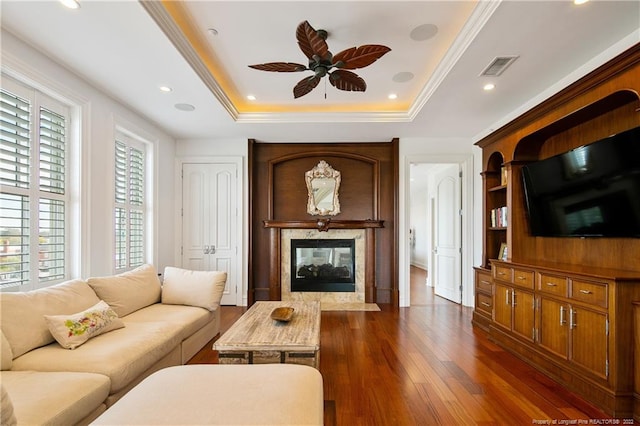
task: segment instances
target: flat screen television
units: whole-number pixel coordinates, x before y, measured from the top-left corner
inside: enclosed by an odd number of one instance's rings
[[[609,237],[640,238],[640,127],[637,127],[579,147],[565,153],[528,164],[522,170],[525,197],[530,233],[534,236],[559,237]]]

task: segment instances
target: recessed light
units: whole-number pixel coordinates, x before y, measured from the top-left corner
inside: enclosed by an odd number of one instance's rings
[[[574,4],[577,5],[581,5],[589,1],[590,0],[574,0]]]
[[[181,111],[185,111],[187,112],[194,111],[195,109],[195,107],[193,105],[185,103],[177,103],[179,104],[175,104],[175,108]]]
[[[80,8],[80,3],[76,0],[59,0],[64,6],[70,9],[76,9]]]
[[[161,91],[167,93],[172,91],[172,88],[167,86],[160,86],[159,89]]]
[[[247,95],[247,99],[250,101],[255,101],[256,99],[257,98],[253,95]]]
[[[207,30],[207,31],[210,35],[215,36],[219,35],[218,34],[218,31],[214,28],[210,28],[208,29]]]
[[[495,88],[495,84],[491,83],[488,83],[483,86],[483,90],[488,91],[490,91],[494,89]]]
[[[388,99],[392,100],[397,99],[398,95],[394,93],[392,93],[388,95]]]

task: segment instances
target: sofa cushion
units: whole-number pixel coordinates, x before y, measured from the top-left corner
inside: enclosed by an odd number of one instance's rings
[[[161,287],[155,268],[151,265],[143,265],[133,270],[113,276],[103,277],[93,277],[88,279],[89,286],[93,289],[100,299],[104,300],[121,318],[137,310],[158,302],[160,301]]]
[[[1,357],[0,366],[0,370],[11,370],[12,364],[13,354],[9,343],[0,328],[0,351]]]
[[[215,313],[199,307],[176,305],[155,304],[143,309],[135,312],[129,315],[125,318],[125,324],[145,322],[153,322],[161,319],[176,326],[179,330],[181,340],[186,339],[210,322],[215,321]]]
[[[81,346],[72,351],[62,348],[59,344],[55,343],[39,348],[14,359],[12,371],[20,371],[33,370],[37,371],[80,372],[89,372],[103,374],[111,379],[111,394],[115,393],[124,388],[180,344],[180,325],[167,322],[152,322],[130,323],[124,318],[125,327],[96,337],[91,339]]]
[[[162,291],[162,304],[174,304],[196,306],[212,311],[218,308],[226,285],[227,273],[222,271],[194,271],[171,267],[165,267]]]
[[[100,300],[86,282],[81,280],[73,280],[52,286],[27,292],[10,292],[0,293],[0,310],[2,314],[0,321],[0,326],[11,347],[14,357],[18,357],[31,350],[48,344],[54,341],[45,321],[44,315],[56,315],[77,313],[94,305]]]
[[[51,333],[59,344],[66,349],[74,349],[87,341],[91,338],[116,329],[124,327],[124,324],[112,308],[105,301],[100,301],[95,305],[82,312],[69,315],[45,315],[45,319]]]
[[[15,416],[21,425],[75,425],[93,412],[104,402],[108,395],[109,389],[109,378],[103,375],[87,373],[73,373],[67,372],[5,371],[1,373],[2,382],[11,398]]]
[[[14,410],[12,402],[5,388],[3,383],[0,382],[0,425],[7,426],[12,426],[17,425],[17,420],[14,414]]]

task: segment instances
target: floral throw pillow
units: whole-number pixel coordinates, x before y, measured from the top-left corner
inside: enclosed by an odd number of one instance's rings
[[[45,315],[44,318],[52,335],[61,346],[67,349],[74,349],[86,342],[91,338],[110,331],[124,327],[124,323],[107,303],[101,300],[100,302],[84,311],[75,314],[65,315]]]

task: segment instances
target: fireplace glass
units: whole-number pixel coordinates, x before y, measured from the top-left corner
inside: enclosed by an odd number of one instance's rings
[[[324,292],[355,292],[355,239],[291,239],[291,291]]]

